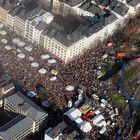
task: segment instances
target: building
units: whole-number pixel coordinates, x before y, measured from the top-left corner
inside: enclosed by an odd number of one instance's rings
[[[1,10],[5,13],[0,13],[2,14],[0,18],[4,23],[19,35],[27,39],[32,42],[42,46],[52,54],[61,60],[65,63],[68,63],[76,57],[84,53],[88,49],[92,46],[96,46],[98,42],[103,40],[114,33],[117,29],[123,27],[128,18],[135,15],[136,12],[134,6],[138,6],[139,3],[138,0],[122,1],[122,2],[115,0],[111,1],[109,0],[97,1],[95,0],[91,1],[85,0],[87,1],[79,0],[54,0],[46,1],[52,3],[52,10],[55,14],[50,13],[43,10],[37,4],[37,3],[32,0],[28,2],[19,1],[15,4],[16,0],[12,1],[6,0],[2,0],[0,4]],[[10,8],[4,11],[3,7],[9,7],[10,4]],[[43,3],[46,2],[42,0],[41,2]]]
[[[31,17],[29,17],[26,21],[25,34],[25,38],[26,38],[32,42],[34,42],[38,44],[39,44],[40,40],[40,37],[42,32],[48,25],[53,19],[53,15],[50,13],[43,10],[39,8],[38,9],[38,13],[37,13]]]
[[[26,136],[39,130],[42,126],[46,124],[47,121],[46,121],[48,114],[38,106],[29,99],[24,95],[20,92],[18,92],[14,94],[9,96],[4,99],[4,109],[11,112],[19,114],[19,115],[6,124],[1,127],[0,128],[0,138],[4,140],[23,140]]]
[[[12,0],[14,1],[8,0],[1,0],[0,3],[0,21],[6,24],[7,24],[7,15],[9,11],[15,7],[18,2],[18,0]]]
[[[27,5],[22,4],[19,8],[19,12],[15,15],[14,20],[14,31],[19,35],[23,37],[25,36],[25,28],[26,20],[27,18],[36,14],[36,10],[38,7],[38,5],[36,3],[32,2],[31,4]]]
[[[5,97],[14,92],[15,87],[14,86],[13,82],[11,81],[9,76],[7,75],[2,75],[2,77],[0,79],[0,107],[2,107],[4,102],[3,101]],[[8,78],[5,78],[6,77]]]
[[[44,140],[57,140],[61,139],[74,140],[77,136],[78,138],[78,134],[80,134],[75,130],[74,130],[63,121],[64,122],[62,122],[55,127],[53,128],[49,128],[45,131],[45,135]]]

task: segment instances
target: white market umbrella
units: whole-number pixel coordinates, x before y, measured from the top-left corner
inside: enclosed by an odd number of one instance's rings
[[[8,45],[6,45],[5,48],[7,50],[11,50],[12,48],[12,46]]]
[[[47,54],[43,54],[42,56],[41,54],[41,57],[43,60],[48,59],[51,57]]]
[[[51,72],[51,74],[56,76],[57,74],[58,76],[58,70],[54,69],[52,69]]]
[[[18,44],[20,41],[20,39],[16,38],[15,38],[11,41],[15,44]]]
[[[52,76],[48,79],[51,81],[53,81],[57,80],[57,77],[56,76]]]
[[[39,63],[35,62],[33,62],[32,61],[31,66],[35,68],[39,66]]]
[[[5,35],[7,34],[7,31],[3,30],[2,31],[1,29],[0,34],[4,36]]]
[[[50,64],[55,64],[56,62],[56,60],[54,59],[49,59],[48,62]]]
[[[25,43],[21,41],[17,43],[18,47],[24,47],[25,45]]]
[[[42,104],[43,106],[47,108],[48,107],[50,106],[50,102],[46,100],[47,101],[43,101]]]
[[[108,54],[105,54],[101,57],[104,59],[106,59],[108,56]]]
[[[32,61],[35,59],[31,56],[29,56],[29,60]]]
[[[27,96],[31,97],[35,97],[36,95],[36,93],[32,91],[28,91],[30,92],[27,92]]]
[[[7,44],[9,42],[4,38],[2,38],[1,41],[3,44]]]
[[[47,70],[43,68],[42,67],[39,71],[39,73],[44,74],[48,71]]]
[[[17,52],[21,53],[22,51],[22,50],[18,48],[17,51]]]
[[[73,91],[74,90],[74,86],[70,85],[68,85],[68,87],[67,85],[65,89],[68,91]]]
[[[19,56],[18,57],[22,59],[25,58],[25,54],[21,53],[17,55]]]
[[[26,51],[31,52],[32,51],[32,47],[30,46],[26,46],[25,49]]]
[[[4,26],[4,24],[2,23],[0,23],[0,28],[3,28]]]

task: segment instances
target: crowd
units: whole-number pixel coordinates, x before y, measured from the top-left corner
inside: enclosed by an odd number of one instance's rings
[[[8,39],[8,44],[12,45],[13,48],[9,50],[5,49],[5,44],[0,44],[1,45],[0,50],[0,64],[1,64],[4,71],[11,76],[14,80],[14,81],[18,81],[23,86],[25,90],[31,90],[36,92],[36,86],[38,83],[42,85],[46,90],[46,94],[44,95],[44,99],[47,99],[60,109],[65,108],[67,103],[64,96],[68,96],[72,94],[75,94],[75,92],[71,92],[66,90],[65,87],[68,85],[72,85],[75,87],[81,84],[88,88],[87,89],[87,94],[91,94],[95,93],[101,95],[105,92],[107,93],[110,87],[110,82],[106,81],[100,81],[97,77],[98,68],[100,63],[104,61],[102,57],[106,52],[110,52],[107,48],[99,46],[98,50],[94,51],[93,49],[87,51],[83,56],[78,58],[74,61],[68,64],[63,64],[57,60],[57,63],[53,64],[49,64],[47,59],[45,60],[41,59],[41,55],[47,53],[41,46],[33,45],[32,46],[32,50],[30,51],[25,50],[25,45],[23,48],[19,48],[14,44],[11,43],[13,38],[14,38],[13,34],[8,33],[7,36],[4,37]],[[118,46],[119,46],[125,41],[129,39],[128,36],[124,35],[121,33],[116,33],[113,38],[112,36],[109,40],[114,42],[114,46],[115,48],[110,51],[115,51],[116,51]],[[51,71],[52,69],[56,69],[58,71],[57,80],[51,81],[49,79],[52,75]],[[32,61],[39,63],[39,67],[35,68],[31,66],[32,60],[28,59],[31,57],[35,60]],[[25,54],[25,58],[21,59],[16,56],[19,54],[18,49],[19,49]],[[37,71],[41,68],[45,68],[47,70],[47,74],[42,74]],[[108,57],[107,60],[111,58],[112,57]]]

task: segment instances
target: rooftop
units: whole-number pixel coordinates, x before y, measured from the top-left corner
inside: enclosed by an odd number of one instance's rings
[[[13,119],[1,127],[0,128],[0,135],[3,139],[4,137],[4,140],[11,140],[21,132],[28,128],[32,125],[33,122],[32,121],[29,117],[21,116],[23,115],[19,115]]]
[[[31,118],[31,119],[35,121],[42,117],[42,116],[46,115],[46,112],[43,110],[29,99],[24,95],[22,94],[24,93],[18,92],[14,94],[6,98],[6,99],[16,106],[18,108],[22,109],[22,110],[26,115],[27,116]]]

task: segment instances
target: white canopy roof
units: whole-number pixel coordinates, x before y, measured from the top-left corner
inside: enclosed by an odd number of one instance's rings
[[[32,68],[33,66],[34,68],[39,66],[39,63],[35,62],[32,62],[31,64]]]
[[[43,60],[48,59],[51,57],[47,54],[43,54],[42,56],[41,54],[41,57]]]
[[[49,80],[52,81],[58,80],[57,79],[57,77],[55,76],[51,76]]]
[[[27,96],[31,97],[35,97],[36,95],[36,93],[32,91],[28,91],[30,92],[27,92]]]
[[[73,91],[74,90],[74,86],[70,85],[67,85],[65,89],[68,91]]]
[[[48,71],[47,70],[43,68],[42,67],[39,71],[39,73],[44,74]]]
[[[50,102],[46,100],[47,101],[43,101],[42,104],[44,107],[49,107],[50,106]]]
[[[92,130],[92,127],[90,123],[86,121],[84,121],[80,123],[80,126],[79,126],[82,131],[86,133]]]
[[[4,38],[2,38],[1,41],[3,44],[7,44],[8,42],[8,40]]]
[[[55,64],[56,62],[56,60],[54,59],[49,59],[48,62],[50,64]]]
[[[11,50],[12,48],[12,46],[8,45],[6,45],[5,48],[7,50]]]
[[[18,57],[22,59],[25,58],[25,54],[21,53],[17,55],[19,56]]]
[[[30,46],[26,46],[25,49],[26,51],[31,52],[33,48]]]
[[[82,114],[79,109],[76,108],[74,107],[68,110],[68,111],[63,114],[67,116],[71,119],[71,120],[76,121],[76,119],[82,115]]]

